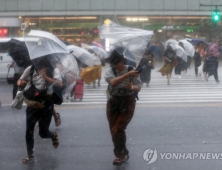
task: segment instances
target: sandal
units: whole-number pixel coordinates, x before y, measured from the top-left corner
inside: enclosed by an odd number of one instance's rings
[[[31,163],[34,162],[34,156],[30,155],[32,156],[27,156],[26,158],[22,159],[22,161],[21,162],[25,164],[27,163]]]
[[[121,165],[123,163],[127,162],[129,159],[129,155],[127,155],[129,154],[125,155],[123,159],[117,158],[114,159],[113,164],[114,165]]]
[[[54,116],[56,128],[57,127],[61,124],[60,114],[58,113],[56,113],[55,118]]]
[[[55,132],[53,137],[51,138],[52,140],[52,144],[54,148],[57,148],[59,146],[59,142],[57,133]]]
[[[113,165],[121,165],[123,163],[121,159],[119,158],[115,158],[113,161]]]

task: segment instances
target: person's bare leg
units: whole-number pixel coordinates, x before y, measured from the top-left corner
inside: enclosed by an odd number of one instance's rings
[[[167,84],[171,84],[170,83],[171,74],[167,74]]]
[[[100,80],[102,79],[98,79],[98,87],[100,87]]]
[[[206,72],[204,72],[204,77],[207,82],[208,80],[208,76]]]
[[[53,111],[53,115],[55,122],[56,127],[58,127],[61,123],[60,115],[58,112],[57,114],[54,107]]]

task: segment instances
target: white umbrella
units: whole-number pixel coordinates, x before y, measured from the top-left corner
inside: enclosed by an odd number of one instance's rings
[[[129,60],[136,61],[135,59],[141,59],[147,47],[148,47],[154,33],[153,31],[144,30],[140,29],[127,27],[119,25],[111,21],[108,22],[110,23],[98,27],[100,34],[100,38],[103,39],[108,39],[111,46],[111,48],[122,47],[123,49],[122,51],[118,51],[119,53],[124,55],[127,59],[127,56]],[[124,53],[128,52],[132,55],[128,55]],[[138,48],[135,47],[139,45],[140,47]]]
[[[179,40],[179,42],[183,43],[184,50],[186,51],[188,56],[193,57],[195,53],[195,50],[192,44],[186,40]]]
[[[82,48],[89,49],[91,50],[98,55],[104,58],[108,58],[108,55],[105,50],[97,46],[90,46],[86,44],[82,43],[81,44]]]
[[[175,52],[177,56],[181,58],[186,62],[187,62],[187,54],[185,50],[180,46],[177,44],[173,44],[171,43],[169,44]]]
[[[28,35],[28,37],[33,37],[38,38],[38,41],[32,42],[34,41],[29,41],[29,38],[25,39],[25,42],[29,52],[29,55],[35,67],[38,71],[42,69],[43,66],[47,71],[48,76],[49,75],[53,75],[56,70],[60,72],[63,79],[65,79],[65,82],[63,82],[63,88],[62,92],[60,91],[58,95],[62,97],[66,97],[70,92],[73,88],[77,79],[78,79],[79,71],[77,63],[73,56],[72,56],[64,43],[52,34],[44,31],[32,30]],[[48,85],[48,88],[54,92],[54,90],[56,87],[56,82],[51,85]]]
[[[94,61],[96,58],[86,50],[82,48],[72,45],[68,45],[70,46],[67,46],[68,50],[77,58],[83,63],[90,67],[92,67],[94,65]]]
[[[30,55],[31,59],[50,54],[61,53],[68,54],[69,52],[65,44],[55,36],[52,34],[48,32],[36,30],[31,30],[29,34],[28,33],[28,37],[38,37],[39,40],[36,42],[30,41],[29,39],[25,39],[26,44],[29,50],[32,54]]]
[[[167,40],[164,44],[165,50],[166,50],[168,45],[171,44],[178,44],[178,42],[177,41],[173,39],[171,39]]]

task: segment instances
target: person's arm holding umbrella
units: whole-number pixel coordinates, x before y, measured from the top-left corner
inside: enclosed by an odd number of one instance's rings
[[[64,87],[63,86],[62,81],[58,79],[53,78],[55,77],[52,78],[48,76],[47,77],[46,69],[44,68],[40,70],[40,72],[45,80],[50,84],[56,84],[54,85],[60,88]]]

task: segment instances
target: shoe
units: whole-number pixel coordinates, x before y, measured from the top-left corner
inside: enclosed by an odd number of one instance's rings
[[[54,148],[57,148],[59,146],[59,142],[57,133],[55,132],[53,137],[51,138],[52,140],[52,144]]]
[[[32,155],[30,155],[25,158],[21,160],[23,161],[21,161],[23,164],[32,163],[34,162],[34,156]]]
[[[167,81],[167,84],[170,85],[170,81]]]
[[[121,159],[119,158],[115,158],[113,162],[113,165],[120,165],[128,161],[129,159],[129,155],[128,154],[124,156],[125,157]]]
[[[218,80],[215,82],[218,84],[220,84],[220,81]]]
[[[55,117],[54,115],[54,119],[56,127],[60,126],[61,122],[60,114],[59,113],[56,113]]]
[[[196,76],[197,77],[198,77],[197,73]]]
[[[100,87],[100,82],[98,82],[98,87]]]
[[[146,87],[149,87],[149,84],[147,82]]]

